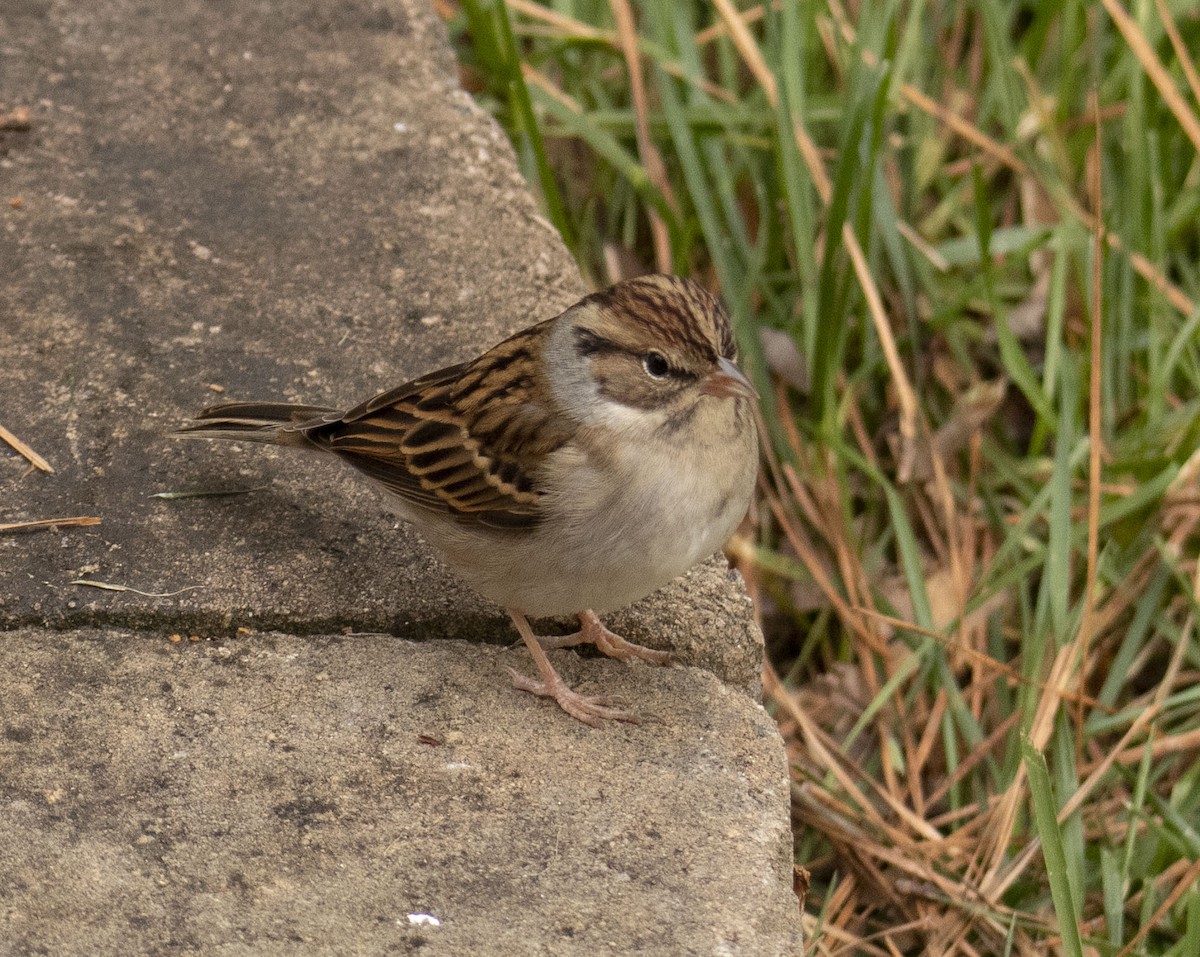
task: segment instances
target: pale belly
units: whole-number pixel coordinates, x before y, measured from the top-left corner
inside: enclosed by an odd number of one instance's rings
[[[566,494],[568,506],[550,510],[561,518],[547,521],[532,530],[505,532],[458,525],[424,529],[426,535],[444,555],[453,569],[481,594],[499,604],[533,616],[570,615],[589,608],[599,613],[615,610],[649,595],[716,551],[729,538],[747,511],[756,475],[756,445],[753,432],[740,431],[736,441],[723,443],[724,455],[695,457],[677,450],[655,448],[655,454],[638,456],[636,464],[618,478],[573,470],[574,484]]]

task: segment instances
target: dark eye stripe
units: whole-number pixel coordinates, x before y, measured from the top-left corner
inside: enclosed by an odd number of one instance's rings
[[[612,355],[619,354],[633,357],[645,363],[645,356],[639,351],[630,349],[589,329],[577,328],[574,332],[577,348],[581,356],[594,357],[600,355]],[[657,378],[670,378],[680,382],[694,382],[700,378],[695,372],[675,367],[665,355],[661,357],[668,365],[662,376]]]
[[[699,380],[699,375],[691,371],[670,366],[667,372],[667,376],[682,383],[687,382],[693,382]]]
[[[600,335],[592,330],[584,328],[575,328],[574,333],[577,349],[580,355],[590,357],[598,354],[615,353],[625,353],[629,351],[612,340]]]

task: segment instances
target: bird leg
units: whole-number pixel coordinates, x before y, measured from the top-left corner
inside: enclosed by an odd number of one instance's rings
[[[621,636],[607,629],[593,610],[586,610],[578,614],[581,626],[580,631],[564,636],[539,636],[538,640],[543,648],[552,650],[592,643],[605,655],[623,660],[638,659],[661,665],[669,664],[672,660],[669,653],[649,648],[628,641]]]
[[[509,668],[513,683],[516,688],[541,696],[553,698],[563,710],[580,721],[593,727],[599,727],[604,719],[638,723],[638,719],[634,714],[608,706],[607,699],[582,695],[572,690],[555,670],[540,642],[523,614],[508,608],[508,613],[528,649],[541,676],[540,682]]]

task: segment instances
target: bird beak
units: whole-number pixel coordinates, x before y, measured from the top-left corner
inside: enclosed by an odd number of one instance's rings
[[[718,362],[718,369],[705,377],[701,384],[700,390],[701,394],[725,398],[740,396],[754,400],[758,400],[758,393],[745,375],[729,359],[721,357]]]

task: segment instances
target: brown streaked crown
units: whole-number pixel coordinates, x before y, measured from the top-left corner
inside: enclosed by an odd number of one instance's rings
[[[617,328],[645,330],[644,340],[664,343],[709,359],[713,364],[720,357],[736,360],[737,351],[728,314],[720,300],[693,280],[669,275],[649,275],[625,281],[586,297],[581,304],[590,303],[613,320]]]
[[[591,372],[601,396],[611,401],[642,410],[665,408],[694,399],[693,386],[716,368],[720,358],[736,360],[736,347],[727,313],[719,299],[691,280],[665,275],[651,275],[623,282],[586,298],[574,334],[576,351],[591,360]]]

